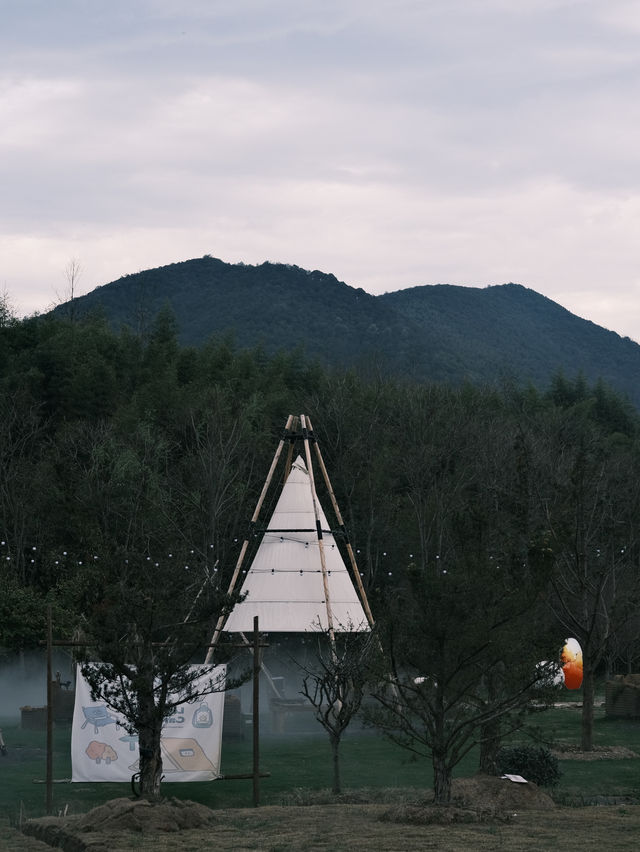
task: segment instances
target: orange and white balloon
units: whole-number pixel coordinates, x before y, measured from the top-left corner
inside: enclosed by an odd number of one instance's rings
[[[575,638],[569,638],[565,640],[561,655],[562,668],[566,688],[572,690],[579,689],[582,683],[583,675],[583,658],[581,646]]]

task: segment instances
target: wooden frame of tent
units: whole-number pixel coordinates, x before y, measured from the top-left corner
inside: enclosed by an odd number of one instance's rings
[[[337,558],[342,569],[338,574],[346,574],[350,588],[355,595],[362,618],[359,628],[366,622],[365,630],[372,629],[374,622],[353,551],[326,467],[309,417],[305,415],[289,415],[252,517],[247,535],[243,542],[228,589],[230,595],[235,591],[251,540],[254,536],[258,519],[286,443],[289,445],[285,465],[285,482],[281,494],[281,499],[294,471],[293,456],[295,445],[302,441],[304,449],[305,471],[299,466],[299,475],[307,474],[313,515],[313,528],[293,529],[274,529],[270,526],[265,530],[263,540],[270,534],[272,541],[279,537],[280,542],[284,542],[284,534],[289,533],[292,540],[297,537],[297,544],[301,544],[304,537],[315,536],[314,542],[317,546],[322,584],[324,610],[320,619],[325,625],[332,647],[335,647],[335,634],[344,625],[336,624],[331,588],[338,583],[335,571]],[[331,544],[328,554],[324,542],[334,535],[331,530],[323,530],[323,521],[327,525],[316,492],[311,446],[315,449],[316,462],[321,473],[338,523],[338,532],[344,540],[352,577],[335,546]],[[205,663],[210,663],[220,636],[238,608],[243,607],[242,602],[228,616],[222,617],[217,622]],[[264,664],[262,668],[276,696],[281,696]],[[285,627],[271,628],[267,625],[262,629],[276,629],[282,632],[301,633],[300,627],[289,630]],[[248,648],[250,644],[243,630],[230,630],[239,633]],[[312,629],[309,622],[302,630]],[[331,564],[335,568],[332,580]],[[342,590],[346,580],[342,577]],[[269,573],[275,573],[273,566]],[[343,605],[341,611],[346,612]]]

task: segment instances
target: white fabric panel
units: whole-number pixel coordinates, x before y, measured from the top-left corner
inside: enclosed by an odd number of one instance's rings
[[[224,628],[230,632],[246,632],[253,630],[253,617],[258,615],[260,630],[266,632],[301,632],[328,628],[328,622],[320,555],[320,545],[317,537],[310,479],[302,458],[298,457],[285,484],[265,534],[242,586],[242,591],[248,593],[246,599],[235,607]],[[346,629],[369,630],[366,616],[333,536],[329,531],[325,515],[318,503],[333,623],[335,630]]]
[[[126,734],[122,716],[103,702],[93,702],[89,686],[78,667],[71,743],[72,782],[130,782],[131,776],[139,771],[138,737]],[[173,714],[164,721],[161,740],[162,770],[166,781],[199,781],[214,780],[219,777],[224,704],[224,692],[216,692],[177,706]],[[205,690],[211,678],[219,680],[223,687],[227,667],[223,665],[215,668],[195,684]]]

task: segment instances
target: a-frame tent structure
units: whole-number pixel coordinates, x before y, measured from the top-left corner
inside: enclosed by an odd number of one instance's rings
[[[253,630],[254,617],[258,616],[260,632],[287,633],[326,632],[333,644],[335,633],[371,630],[373,620],[351,544],[308,416],[290,415],[277,448],[231,579],[229,593],[235,592],[240,576],[244,578],[240,590],[247,595],[226,618],[218,621],[207,659],[209,663],[221,632],[244,635]],[[288,444],[284,485],[266,528],[260,530],[256,524],[284,448]],[[312,448],[336,517],[337,529],[331,529],[317,496]],[[245,568],[245,560],[251,539],[262,534],[262,538],[250,565]],[[336,541],[336,534],[341,537],[349,566],[345,562]],[[295,446],[303,446],[295,455]]]

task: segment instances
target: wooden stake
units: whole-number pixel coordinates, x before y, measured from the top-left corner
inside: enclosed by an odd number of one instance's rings
[[[259,750],[259,687],[260,665],[259,622],[258,616],[255,616],[253,622],[254,629],[253,634],[253,707],[252,711],[253,715],[252,731],[253,737],[253,804],[255,808],[259,805],[260,791]]]
[[[52,608],[50,603],[47,607],[47,694],[46,745],[46,812],[49,816],[52,811],[53,756],[53,709],[52,672]]]

